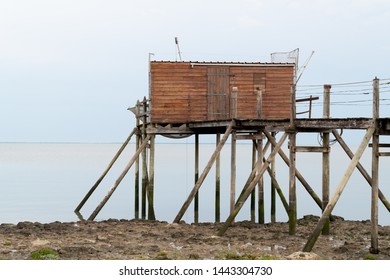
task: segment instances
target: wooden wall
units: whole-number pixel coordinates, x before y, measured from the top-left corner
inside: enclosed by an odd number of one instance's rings
[[[290,64],[260,64],[255,66],[254,64],[234,66],[228,63],[210,64],[196,63],[192,66],[191,62],[151,62],[151,120],[155,123],[176,123],[198,121],[231,119],[231,93],[233,86],[238,88],[237,119],[290,119],[290,103],[291,87],[293,80],[294,66]],[[261,90],[262,101],[260,113],[258,113],[258,90]]]

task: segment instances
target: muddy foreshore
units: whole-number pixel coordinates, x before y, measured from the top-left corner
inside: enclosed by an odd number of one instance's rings
[[[100,260],[157,259],[288,259],[313,258],[331,260],[390,259],[390,226],[379,226],[379,245],[380,253],[376,255],[369,254],[370,243],[370,221],[345,221],[341,218],[337,218],[331,225],[330,236],[320,236],[310,256],[297,252],[301,251],[319,219],[314,216],[306,216],[298,221],[297,232],[295,236],[288,235],[288,223],[280,223],[260,225],[245,221],[236,223],[229,228],[223,237],[216,235],[221,224],[207,223],[196,225],[182,223],[178,224],[157,221],[111,220],[96,222],[74,222],[66,223],[56,222],[44,224],[40,223],[22,222],[16,224],[0,224],[0,259],[4,260],[9,259],[23,260],[36,258],[33,252],[38,252],[42,249],[49,249],[54,253],[49,256],[55,259],[85,260],[89,259]]]

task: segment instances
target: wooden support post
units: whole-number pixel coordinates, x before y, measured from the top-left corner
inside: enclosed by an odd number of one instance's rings
[[[289,234],[291,235],[295,235],[296,231],[297,214],[296,193],[296,181],[295,183],[296,171],[295,165],[296,157],[295,151],[296,141],[296,134],[297,133],[293,132],[289,134],[289,150],[290,154],[289,177]]]
[[[133,130],[125,141],[122,145],[118,151],[105,170],[92,187],[81,202],[80,203],[75,210],[75,212],[79,212],[86,202],[96,189],[109,171],[119,157],[137,130],[137,128],[134,128]]]
[[[329,151],[330,145],[329,136],[329,132],[323,132],[323,145],[324,151],[322,154],[322,212],[325,209],[329,201],[330,176],[330,156]],[[330,116],[330,93],[331,85],[324,85],[324,93],[323,116],[324,119],[328,119]],[[329,235],[330,231],[330,216],[327,222],[326,222],[322,231],[322,234]]]
[[[251,193],[250,206],[250,219],[253,224],[255,221],[255,203],[256,195],[255,188],[254,188]],[[257,159],[256,154],[256,141],[254,140],[252,140],[252,170],[254,170],[256,166]]]
[[[216,158],[216,168],[215,195],[215,222],[220,222],[220,154],[218,154]],[[217,148],[220,142],[220,137],[221,137],[220,133],[217,133],[216,136],[216,146]]]
[[[314,200],[321,210],[322,208],[322,202],[318,196],[305,179],[298,170],[298,169],[295,168],[295,173],[297,178],[301,183],[307,191],[309,194]],[[290,166],[290,162],[288,158],[283,151],[283,150],[280,149],[278,152],[281,157],[283,160],[287,165],[288,166]],[[269,132],[265,131],[264,132],[264,133],[270,142],[274,145],[276,145],[276,143],[275,139],[271,136]]]
[[[199,178],[193,189],[174,220],[175,223],[178,223],[188,208],[195,195],[198,191],[210,170],[216,159],[222,149],[228,138],[235,122],[233,120],[228,127],[219,144],[216,148],[208,163]]]
[[[372,136],[375,131],[375,127],[371,127],[366,133],[359,147],[349,165],[339,184],[336,189],[335,193],[325,209],[317,225],[303,249],[304,252],[310,252],[314,246],[325,224],[328,220],[330,215],[341,195],[347,183],[359,161]]]
[[[335,137],[338,142],[344,150],[351,160],[354,156],[353,152],[351,151],[341,136],[337,131],[338,130],[332,130],[332,133]],[[372,187],[372,179],[368,172],[365,169],[360,163],[357,163],[357,168],[366,180],[371,187]],[[390,212],[390,203],[383,194],[379,188],[378,190],[379,198],[388,211]]]
[[[271,179],[271,223],[275,223],[276,221],[276,183],[277,185],[276,176],[276,156],[271,162],[271,169],[270,173]],[[276,134],[275,132],[271,132],[271,135],[274,139]],[[275,146],[273,144],[272,146],[272,150],[273,150]]]
[[[147,170],[147,149],[144,149],[142,153],[142,199],[141,204],[142,202],[141,209],[141,217],[142,219],[146,219],[146,210],[147,190],[148,179]],[[143,109],[144,115],[143,113],[142,128],[142,139],[144,140],[146,137],[146,127],[147,119],[146,114],[147,108],[146,101],[146,97],[144,97],[143,102]]]
[[[194,183],[196,184],[198,180],[199,176],[199,134],[195,134],[195,178]],[[200,193],[196,192],[194,200],[194,223],[197,224],[199,223],[199,194]]]
[[[222,228],[219,230],[218,235],[221,236],[224,234],[239,212],[247,199],[251,193],[258,181],[263,175],[269,166],[269,164],[278,152],[283,144],[287,137],[285,132],[275,147],[274,151],[272,151],[268,158],[263,164],[260,170],[255,177],[251,181],[247,188],[244,187],[243,192],[238,199],[235,205],[234,211],[230,215],[225,222]],[[257,167],[252,171],[250,176],[256,173]],[[261,161],[256,164],[261,165]]]
[[[150,136],[150,153],[149,158],[150,156],[149,163],[149,172],[147,193],[148,195],[148,219],[151,220],[155,220],[154,203],[154,172],[155,152],[155,135]]]
[[[139,185],[140,170],[139,165],[140,167],[140,161],[138,156],[135,163],[135,179],[134,200],[134,211],[135,219],[138,220],[139,218],[139,209],[140,211],[139,202],[139,189],[140,183]],[[138,130],[137,132],[136,141],[136,151],[139,149],[141,141],[142,136],[139,128],[140,122],[140,103],[138,99],[136,106],[136,126]]]
[[[372,138],[372,184],[371,207],[371,245],[370,252],[374,254],[379,254],[378,243],[378,200],[379,162],[379,144],[378,123],[377,119],[379,118],[379,79],[375,78],[373,82],[373,119],[375,123],[376,130]]]
[[[236,131],[234,130],[232,131],[231,144],[231,174],[230,199],[230,215],[234,210],[235,201],[236,185]]]
[[[378,192],[379,170],[379,157],[378,153],[379,147],[378,148],[379,140],[379,134],[374,133],[372,140],[373,147],[372,148],[372,181],[371,204],[371,243],[370,252],[374,254],[379,254],[378,243]]]
[[[263,177],[261,177],[258,182],[258,223],[260,224],[264,224],[265,222],[265,218],[264,199],[264,190]],[[262,166],[263,158],[263,140],[258,138],[257,143],[257,152],[258,156],[257,160],[262,164],[258,166],[259,171]],[[260,131],[259,134],[263,134]]]
[[[215,160],[215,223],[219,223],[221,219],[221,158],[220,154],[218,154],[216,159]],[[216,147],[218,147],[219,143],[221,140],[221,134],[217,132],[216,141]]]
[[[88,219],[88,221],[93,221],[97,215],[101,210],[109,199],[118,186],[125,176],[130,169],[131,167],[139,156],[141,152],[145,149],[150,139],[150,138],[149,134],[143,141],[139,148],[133,156],[130,161],[122,172],[121,174],[116,181],[102,201]]]

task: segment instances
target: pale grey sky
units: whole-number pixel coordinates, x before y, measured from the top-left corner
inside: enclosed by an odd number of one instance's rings
[[[147,71],[148,52],[154,52],[156,60],[176,60],[174,38],[178,36],[183,60],[216,61],[270,61],[270,53],[300,48],[301,66],[314,49],[315,53],[299,83],[303,85],[308,84],[340,83],[372,80],[376,75],[380,78],[390,78],[390,47],[388,31],[390,24],[390,2],[385,0],[217,0],[213,1],[145,0],[58,0],[0,0],[0,142],[13,141],[38,141],[111,142],[124,140],[134,125],[133,116],[126,109],[148,93]]]

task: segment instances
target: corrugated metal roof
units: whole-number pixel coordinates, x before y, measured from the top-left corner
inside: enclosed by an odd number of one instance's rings
[[[296,64],[292,63],[283,63],[277,62],[279,63],[269,62],[238,62],[230,61],[232,62],[222,61],[224,62],[218,61],[161,61],[155,60],[150,62],[167,63],[177,63],[196,64],[217,64],[224,65],[228,64],[247,65],[288,65],[293,66]]]

